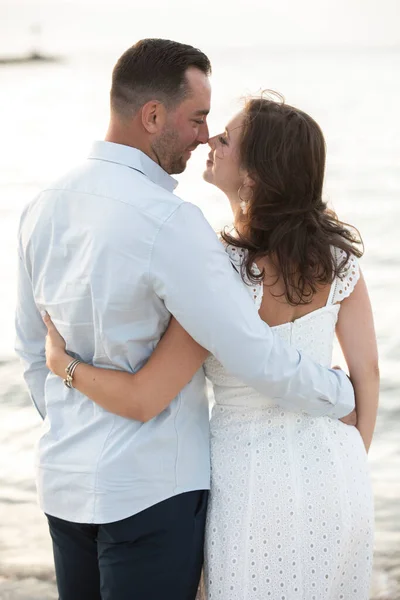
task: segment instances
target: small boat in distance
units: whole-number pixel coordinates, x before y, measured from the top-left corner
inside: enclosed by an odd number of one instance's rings
[[[33,52],[27,55],[15,56],[6,56],[0,57],[0,65],[26,64],[30,63],[51,62],[61,62],[61,58],[56,56],[42,54],[37,52]]]
[[[31,26],[30,30],[32,38],[32,47],[31,51],[24,54],[18,54],[0,56],[0,66],[5,65],[10,65],[46,63],[53,63],[62,62],[61,57],[56,56],[44,53],[39,49],[40,43],[39,43],[42,31],[40,24],[35,24]]]

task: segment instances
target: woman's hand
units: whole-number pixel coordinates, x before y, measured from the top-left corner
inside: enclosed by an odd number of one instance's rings
[[[43,311],[42,316],[44,322],[47,328],[48,333],[46,337],[45,351],[46,353],[46,365],[53,373],[63,378],[65,377],[65,369],[72,360],[70,355],[66,351],[66,343],[64,339],[60,334],[51,319],[47,312]]]

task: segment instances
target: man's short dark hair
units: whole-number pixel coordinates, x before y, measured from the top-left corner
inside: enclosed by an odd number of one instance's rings
[[[185,75],[188,68],[193,67],[198,69],[208,76],[211,72],[211,65],[207,56],[199,50],[191,46],[168,40],[160,39],[144,39],[131,46],[120,58],[113,69],[111,93],[111,107],[120,116],[128,118],[134,115],[140,107],[150,100],[155,99],[161,102],[169,108],[176,106],[184,99],[188,92],[188,87]]]

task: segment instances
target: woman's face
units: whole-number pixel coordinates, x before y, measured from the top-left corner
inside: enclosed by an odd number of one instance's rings
[[[228,124],[224,132],[209,139],[210,152],[208,158],[205,171],[203,177],[208,183],[212,183],[228,195],[236,194],[243,182],[243,173],[241,173],[239,157],[240,143],[244,118],[243,112],[239,112]]]

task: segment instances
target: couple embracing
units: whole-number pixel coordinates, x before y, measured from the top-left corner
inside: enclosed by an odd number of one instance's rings
[[[19,231],[19,285],[17,315],[17,345],[31,397],[44,421],[37,457],[37,479],[40,505],[49,520],[60,600],[239,600],[367,600],[372,564],[373,509],[367,459],[376,417],[379,378],[373,321],[367,290],[358,262],[361,255],[359,233],[341,222],[322,200],[326,147],[321,130],[312,117],[277,98],[250,98],[221,134],[210,137],[206,120],[210,109],[210,60],[196,48],[167,40],[146,39],[129,48],[117,62],[112,76],[110,125],[105,140],[95,143],[87,159],[42,193],[24,210]],[[224,191],[233,211],[233,227],[218,238],[198,208],[175,195],[173,174],[182,173],[196,146],[208,143],[210,149],[204,179]],[[352,382],[340,369],[330,369],[335,333],[341,345]],[[205,375],[213,385],[215,403],[210,422]]]

